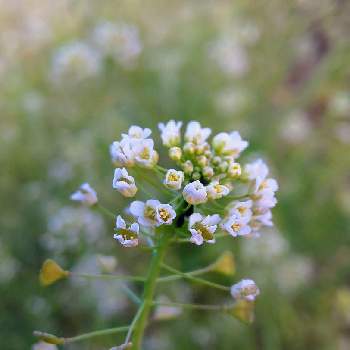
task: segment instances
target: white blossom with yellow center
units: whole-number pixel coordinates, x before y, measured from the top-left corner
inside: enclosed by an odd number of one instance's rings
[[[182,186],[182,184],[184,180],[184,174],[182,171],[178,171],[174,169],[169,169],[166,174],[165,177],[164,181],[164,185],[170,189],[176,190],[180,190]]]

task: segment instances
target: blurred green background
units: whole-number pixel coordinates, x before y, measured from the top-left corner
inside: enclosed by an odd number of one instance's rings
[[[45,289],[39,286],[37,275],[43,259],[54,258],[66,268],[82,271],[98,272],[97,255],[112,255],[118,259],[117,272],[142,271],[148,258],[145,252],[123,249],[111,241],[113,223],[98,213],[75,205],[69,201],[69,195],[80,183],[87,181],[97,190],[102,202],[115,213],[127,203],[111,189],[112,169],[107,146],[132,124],[151,127],[157,140],[157,122],[172,119],[187,121],[196,120],[212,128],[213,132],[239,130],[251,145],[242,158],[248,160],[257,156],[264,157],[280,184],[279,202],[274,211],[275,228],[267,231],[257,240],[225,240],[208,247],[183,246],[171,253],[169,259],[185,271],[208,264],[228,247],[235,254],[237,266],[235,280],[242,277],[254,277],[262,291],[257,303],[256,321],[249,327],[221,314],[186,312],[174,320],[153,323],[147,333],[145,349],[293,349],[344,350],[350,348],[350,59],[350,4],[347,0],[191,1],[178,0],[126,1],[10,1],[0,0],[0,193],[0,346],[2,350],[30,349],[35,342],[31,331],[38,329],[68,336],[127,323],[135,311],[115,283],[65,281]],[[175,300],[198,300],[211,303],[221,300],[217,292],[179,281],[168,286],[163,292]],[[100,350],[115,345],[118,337],[110,336],[64,347],[71,350]]]

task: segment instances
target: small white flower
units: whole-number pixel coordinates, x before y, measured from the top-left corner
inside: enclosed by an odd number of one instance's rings
[[[162,140],[164,146],[169,147],[179,146],[181,139],[180,131],[182,124],[182,122],[175,122],[174,120],[170,120],[167,124],[161,123],[158,124],[158,127],[161,132],[161,136]]]
[[[193,243],[197,245],[202,245],[204,241],[210,243],[215,243],[214,232],[216,231],[218,223],[221,221],[220,216],[216,214],[214,215],[209,215],[205,217],[198,213],[193,213],[189,218],[189,223],[188,227],[190,232],[192,236],[190,240]]]
[[[117,165],[129,167],[133,166],[135,162],[134,159],[134,154],[132,150],[130,140],[126,138],[124,138],[120,142],[114,141],[110,146],[110,153],[112,161],[115,165]]]
[[[152,168],[158,161],[158,154],[154,149],[154,143],[152,139],[138,139],[140,140],[136,140],[132,141],[132,149],[135,156],[135,160],[138,165],[148,168]]]
[[[116,168],[115,171],[113,181],[113,188],[119,191],[123,196],[128,197],[134,197],[138,189],[136,187],[134,178],[128,174],[127,170],[124,168]]]
[[[237,214],[242,217],[242,218],[248,222],[251,219],[252,215],[252,209],[253,201],[251,200],[246,200],[248,201],[243,201],[233,202],[231,207],[229,211],[229,215],[232,215]]]
[[[80,202],[89,206],[91,206],[97,203],[98,201],[97,195],[95,191],[88,183],[83,183],[78,190],[71,195],[70,199],[74,201]]]
[[[116,221],[116,231],[117,233],[112,236],[124,246],[127,247],[134,247],[138,245],[139,224],[137,223],[132,223],[129,228],[127,227],[125,222],[123,218],[119,215],[118,214]]]
[[[223,185],[222,185],[217,181],[213,181],[207,186],[206,187],[207,195],[209,199],[213,199],[213,200],[222,198],[223,197],[229,194],[230,190],[227,186]]]
[[[166,174],[165,177],[164,181],[164,185],[169,188],[174,190],[178,190],[181,189],[183,181],[184,181],[184,174],[182,171],[178,171],[174,169],[169,169]]]
[[[259,159],[254,162],[246,165],[244,170],[249,180],[253,181],[254,179],[255,183],[255,189],[258,190],[258,189],[267,176],[269,171],[268,167],[262,159]]]
[[[219,154],[222,155],[232,156],[233,158],[237,158],[243,150],[248,147],[248,142],[242,139],[238,131],[234,131],[229,134],[223,132],[218,134],[214,137],[212,142],[214,150]]]
[[[122,134],[123,139],[127,139],[129,138],[133,140],[134,139],[146,139],[150,136],[152,132],[151,129],[147,128],[144,129],[138,126],[133,125],[129,128],[128,133],[129,134]]]
[[[193,121],[191,121],[187,126],[185,134],[185,139],[186,141],[194,144],[199,145],[205,142],[210,135],[211,133],[211,129],[209,128],[202,128],[199,122]]]
[[[248,220],[244,218],[237,213],[232,215],[223,222],[221,226],[223,230],[224,230],[234,237],[247,235],[251,232],[251,228],[248,224]]]
[[[250,279],[244,279],[239,282],[235,284],[231,287],[231,294],[235,299],[240,300],[254,301],[259,294],[260,294],[260,290],[259,289],[254,281]]]
[[[157,220],[159,224],[164,224],[169,225],[172,223],[174,218],[176,217],[176,213],[171,205],[167,204],[161,204],[157,206],[156,214]]]
[[[144,226],[148,227],[155,226],[159,226],[163,224],[170,225],[176,216],[175,212],[171,205],[167,204],[162,204],[157,200],[148,200],[144,203],[140,201],[135,201],[131,203],[130,207],[130,211],[133,216],[137,217],[139,223]]]
[[[150,199],[152,200],[147,200],[145,203],[140,201],[135,201],[131,203],[130,208],[130,213],[138,219],[139,224],[140,224],[147,227],[155,226],[159,226],[159,223],[157,217],[157,208],[160,204],[159,200],[154,200]]]
[[[207,200],[207,192],[205,186],[198,180],[195,181],[190,183],[185,186],[183,192],[183,196],[186,201],[190,204],[197,205],[195,204],[205,203]]]
[[[272,214],[270,210],[267,210],[267,211],[260,215],[255,215],[253,219],[259,222],[261,225],[266,226],[272,227],[273,225],[272,218]]]

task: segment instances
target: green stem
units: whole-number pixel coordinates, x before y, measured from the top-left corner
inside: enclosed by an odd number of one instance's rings
[[[170,306],[179,307],[185,309],[197,310],[216,311],[221,311],[225,309],[225,306],[219,305],[215,305],[195,304],[186,303],[168,302],[153,302],[153,305],[160,306]]]
[[[99,203],[97,203],[96,208],[101,212],[107,216],[115,220],[116,218],[116,216],[108,209],[103,206]]]
[[[144,282],[144,277],[140,276],[131,276],[123,275],[103,274],[96,274],[78,273],[74,273],[70,272],[69,276],[74,277],[89,279],[109,279],[120,280],[129,281]]]
[[[124,327],[119,327],[106,329],[92,332],[83,334],[73,337],[64,339],[64,343],[71,343],[88,339],[95,337],[106,335],[114,334],[128,331],[129,327],[130,326],[122,326]]]
[[[160,271],[161,266],[171,235],[169,231],[165,229],[162,233],[158,243],[158,247],[153,252],[152,258],[149,270],[146,279],[144,287],[143,300],[142,309],[134,328],[134,333],[132,339],[132,350],[139,350],[141,347],[143,338],[149,315],[153,302],[153,298],[156,286],[157,279]]]
[[[196,277],[194,277],[188,274],[184,273],[169,266],[163,263],[162,266],[162,267],[170,272],[171,272],[183,277],[184,278],[197,283],[209,286],[213,288],[219,289],[225,291],[230,291],[230,287],[229,287],[212,282]]]
[[[208,266],[203,268],[188,272],[185,272],[184,274],[189,277],[193,276],[197,276],[212,271],[215,266],[213,265],[215,264],[212,264]],[[158,283],[162,283],[176,280],[181,279],[184,277],[175,273],[174,275],[166,276],[158,278],[157,281]]]

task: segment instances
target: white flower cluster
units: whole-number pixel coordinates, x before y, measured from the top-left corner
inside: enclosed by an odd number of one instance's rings
[[[142,51],[142,45],[139,37],[138,30],[135,26],[123,22],[117,23],[105,21],[97,24],[93,30],[91,37],[86,40],[77,40],[64,44],[55,51],[53,55],[51,67],[51,77],[54,82],[59,83],[67,81],[80,81],[95,76],[101,71],[102,65],[102,60],[106,57],[110,57],[126,68],[134,66],[137,58]]]
[[[248,146],[248,142],[242,139],[238,131],[234,131],[230,133],[222,132],[214,136],[210,143],[208,139],[212,132],[210,128],[202,128],[199,122],[192,121],[187,124],[182,143],[181,127],[183,123],[172,120],[166,123],[160,123],[159,128],[163,145],[169,149],[169,157],[176,163],[176,167],[164,169],[158,166],[158,154],[154,147],[154,141],[150,138],[151,129],[131,126],[126,134],[122,134],[121,140],[113,142],[109,148],[113,164],[117,166],[113,181],[113,187],[126,197],[134,197],[138,189],[134,177],[129,174],[127,168],[140,167],[152,169],[157,173],[162,169],[163,184],[169,191],[182,191],[170,201],[175,205],[163,204],[154,198],[144,202],[135,201],[130,204],[129,213],[137,220],[138,224],[134,223],[128,229],[122,217],[118,217],[115,238],[125,246],[134,246],[138,244],[139,225],[146,227],[157,227],[164,224],[171,225],[174,221],[176,227],[180,227],[188,219],[188,230],[191,235],[190,242],[201,246],[204,242],[215,243],[215,233],[219,228],[234,237],[252,234],[257,235],[262,226],[272,226],[271,208],[277,203],[275,196],[278,186],[275,180],[267,177],[269,171],[267,165],[260,159],[243,167],[237,160],[240,155]],[[246,186],[247,194],[238,197],[234,193],[238,185]]]
[[[124,66],[131,66],[142,50],[142,46],[139,37],[138,29],[134,26],[123,22],[119,23],[115,23],[107,21],[104,21],[96,25],[93,32],[93,40],[100,51],[103,55],[111,57]]]

